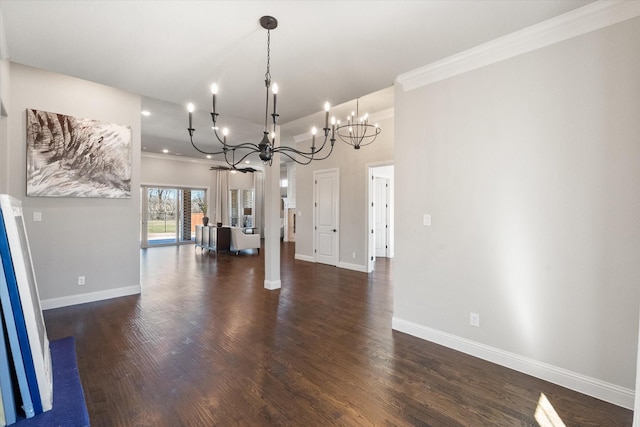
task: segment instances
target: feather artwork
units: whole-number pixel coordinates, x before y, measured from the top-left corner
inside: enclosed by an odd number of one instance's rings
[[[131,131],[130,127],[31,109],[27,109],[27,196],[64,197],[131,198]]]

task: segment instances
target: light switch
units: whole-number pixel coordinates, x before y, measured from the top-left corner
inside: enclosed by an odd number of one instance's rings
[[[41,222],[42,220],[42,213],[40,212],[33,212],[33,221],[36,222]]]
[[[427,214],[424,214],[423,219],[423,225],[426,226],[431,226],[431,215]]]

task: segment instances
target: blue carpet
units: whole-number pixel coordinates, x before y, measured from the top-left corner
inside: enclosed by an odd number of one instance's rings
[[[29,419],[22,419],[13,425],[21,427],[25,426],[54,427],[83,427],[90,426],[90,422],[78,369],[75,350],[75,337],[68,337],[50,342],[53,376],[53,406],[52,410],[39,414]]]

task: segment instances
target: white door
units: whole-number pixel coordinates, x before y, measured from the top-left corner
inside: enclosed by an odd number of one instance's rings
[[[374,210],[375,226],[374,230],[375,244],[375,257],[388,257],[388,228],[389,192],[389,179],[379,177],[375,177],[374,182]]]
[[[338,262],[338,229],[339,173],[337,169],[314,172],[314,254],[315,262],[337,266]]]

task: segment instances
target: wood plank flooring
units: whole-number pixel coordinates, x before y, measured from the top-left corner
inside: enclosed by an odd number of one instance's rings
[[[189,246],[152,248],[141,251],[141,295],[45,311],[45,320],[50,340],[75,335],[80,373],[93,426],[327,426],[331,425],[354,426],[538,426],[534,413],[543,394],[567,426],[631,426],[632,412],[502,367],[391,330],[392,302],[391,260],[378,260],[372,275],[294,260],[294,245],[282,244],[282,290],[268,291],[263,288],[264,255],[253,252],[208,254]]]

